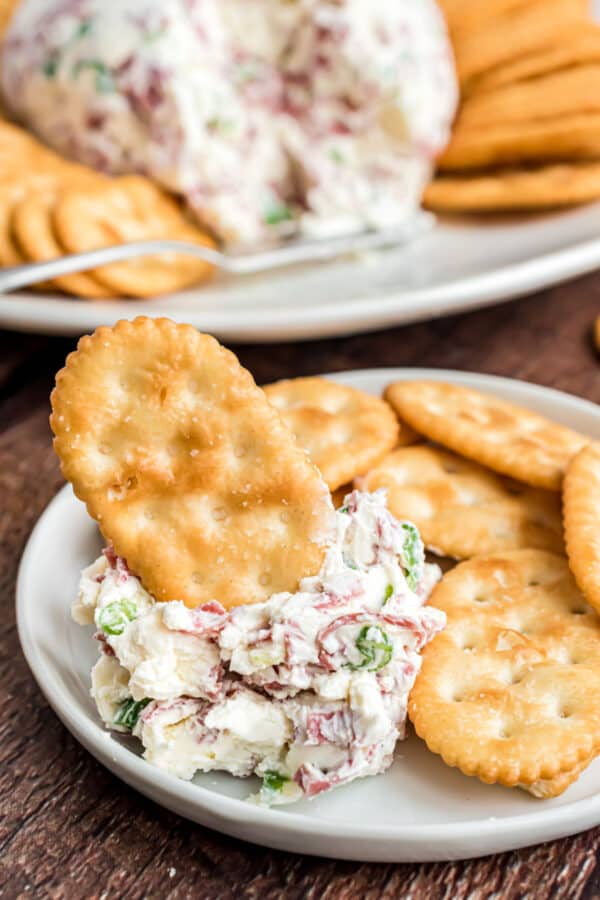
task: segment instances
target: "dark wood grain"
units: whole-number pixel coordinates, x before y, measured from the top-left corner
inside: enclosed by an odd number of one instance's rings
[[[407,897],[411,900],[548,897],[575,899],[600,897],[600,871],[597,866],[600,829],[534,848],[468,862],[427,865],[381,865],[338,862],[270,851],[229,839],[176,817],[126,787],[101,767],[74,741],[45,703],[20,654],[15,628],[14,587],[19,557],[34,521],[61,483],[47,425],[48,399],[54,373],[75,342],[0,333],[0,684],[2,695],[0,726],[0,887],[4,897],[251,898],[309,898],[331,900]],[[261,382],[294,375],[378,366],[415,365],[458,368],[517,377],[569,391],[600,402],[600,367],[591,342],[591,324],[600,310],[600,274],[508,305],[386,332],[337,340],[233,348]]]

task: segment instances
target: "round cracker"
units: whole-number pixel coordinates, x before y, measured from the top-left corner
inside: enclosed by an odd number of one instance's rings
[[[578,584],[590,604],[600,613],[600,445],[595,443],[587,446],[571,461],[565,477],[563,495],[563,505],[565,536],[569,562]]]
[[[431,596],[431,604],[447,613],[447,628],[424,649],[422,667],[410,697],[409,714],[419,736],[450,765],[485,782],[523,787],[539,796],[548,796],[548,780],[555,780],[555,793],[569,784],[568,772],[576,774],[600,749],[600,620],[585,602],[563,557],[538,550],[522,550],[465,561],[444,576]]]
[[[600,63],[592,62],[542,76],[523,82],[514,83],[485,94],[476,94],[463,102],[457,124],[458,128],[482,128],[511,122],[528,124],[534,120],[580,114],[600,112]]]
[[[483,128],[457,125],[448,146],[437,162],[441,171],[461,170],[506,165],[518,165],[527,162],[542,162],[560,160],[572,161],[598,158],[600,154],[600,113],[567,115],[544,120],[493,125]]]
[[[56,199],[54,192],[38,192],[29,195],[17,203],[13,211],[13,229],[19,245],[27,256],[29,261],[35,262],[55,259],[64,255],[64,250],[58,242],[52,226],[52,212]],[[83,298],[96,299],[109,298],[115,295],[111,291],[88,274],[82,273],[73,273],[54,278],[52,283],[56,288]]]
[[[484,3],[479,0],[439,0],[439,5],[446,19],[449,28],[453,33],[472,29],[486,23],[500,15],[507,13],[525,4],[528,0],[488,0]]]
[[[266,386],[264,390],[270,403],[277,409],[286,424],[294,433],[300,445],[306,449],[332,491],[364,473],[384,456],[397,442],[400,432],[394,412],[385,401],[356,389],[317,377],[306,377],[280,381]]]
[[[517,58],[483,73],[468,83],[469,94],[479,94],[512,84],[525,81],[588,62],[600,62],[600,27],[591,21],[575,25],[564,33],[562,41]]]
[[[54,208],[54,224],[59,241],[71,252],[81,252],[131,241],[158,239],[177,239],[211,247],[215,245],[210,237],[187,221],[177,203],[158,187],[142,176],[127,176],[110,181],[91,191],[72,190],[64,192]],[[115,292],[136,297],[143,297],[172,292],[204,281],[212,274],[213,266],[189,256],[166,253],[107,265],[93,271],[93,277]]]
[[[318,573],[335,530],[335,517],[329,493],[321,477],[252,378],[230,351],[189,325],[179,325],[169,320],[142,317],[98,329],[92,336],[83,337],[57,377],[52,397],[51,425],[63,473],[118,554],[124,557],[158,601],[182,600],[192,608],[216,599],[227,607],[266,600],[274,593],[297,590],[301,578]]]
[[[403,381],[390,385],[385,392],[386,399],[407,423],[430,439],[495,471],[536,487],[559,491],[568,462],[590,439],[524,408],[512,404],[495,396],[457,385],[434,381]]]
[[[487,17],[472,27],[455,32],[453,45],[455,53],[457,72],[461,85],[467,84],[470,79],[502,63],[561,41],[566,30],[589,19],[589,0],[530,0],[520,4],[514,9],[505,9],[501,15]]]
[[[584,203],[600,198],[600,162],[546,166],[535,169],[498,171],[483,175],[456,177],[442,176],[435,178],[426,188],[423,202],[427,208],[440,212],[478,212],[525,211]]]
[[[395,450],[361,480],[358,487],[368,491],[386,488],[388,496],[388,507],[395,517],[411,521],[417,526],[426,547],[437,554],[458,559],[524,548],[536,548],[564,553],[560,501],[558,494],[530,487],[497,474],[473,462],[437,447],[419,445]]]

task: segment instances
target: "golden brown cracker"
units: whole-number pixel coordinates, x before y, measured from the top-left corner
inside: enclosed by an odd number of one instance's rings
[[[44,192],[39,190],[31,193],[15,205],[12,220],[13,230],[19,245],[31,262],[50,260],[63,256],[65,252],[58,242],[52,225],[52,211],[57,198],[54,191]],[[80,297],[94,299],[108,298],[114,296],[111,291],[94,279],[92,275],[82,272],[60,276],[53,279],[53,284],[56,288]]]
[[[3,39],[4,35],[8,28],[13,15],[20,1],[21,0],[0,0],[0,41]]]
[[[589,6],[587,0],[536,0],[536,2],[525,3],[500,15],[485,19],[477,26],[461,30],[454,34],[454,48],[458,75],[461,85],[468,84],[469,79],[500,64],[561,41],[565,30],[589,20]]]
[[[515,165],[532,162],[573,161],[598,158],[600,154],[600,113],[567,116],[524,123],[508,123],[479,128],[463,127],[457,124],[449,144],[437,162],[441,171],[454,171],[494,166]]]
[[[533,0],[485,0],[485,3],[480,0],[439,0],[439,5],[446,19],[449,28],[452,33],[464,31],[479,27],[493,19],[526,5]]]
[[[439,212],[490,213],[505,211],[529,211],[555,208],[589,202],[600,198],[600,162],[583,163],[564,163],[525,169],[504,169],[481,174],[443,175],[436,177],[425,189],[423,203],[428,209]]]
[[[385,401],[356,389],[319,377],[305,377],[279,381],[264,388],[268,400],[278,410],[287,426],[293,431],[300,445],[306,449],[332,491],[365,472],[388,452],[398,442],[400,431],[395,414]]]
[[[569,464],[564,482],[563,495],[563,505],[565,536],[569,562],[578,584],[590,604],[600,613],[600,444],[590,444],[578,453]]]
[[[597,753],[595,751],[586,759],[573,768],[550,779],[540,779],[534,783],[523,785],[518,785],[539,799],[550,799],[558,796],[563,793],[572,784],[579,778],[582,773],[596,757]]]
[[[81,252],[131,241],[158,239],[179,239],[207,246],[214,246],[212,239],[186,219],[176,201],[147,179],[140,176],[125,176],[91,190],[65,191],[54,208],[54,224],[59,241],[71,252]],[[105,266],[93,271],[93,276],[112,291],[135,297],[146,297],[178,290],[205,281],[212,273],[213,267],[201,260],[180,254],[167,253],[154,256],[146,256]]]
[[[340,508],[343,504],[346,495],[352,491],[353,487],[352,483],[348,483],[334,490],[331,495],[333,504],[336,510]]]
[[[410,520],[417,526],[426,548],[441,555],[459,559],[523,548],[537,548],[564,553],[560,501],[556,493],[534,488],[499,475],[473,462],[437,447],[418,445],[395,450],[358,482],[357,486],[370,492],[385,487],[388,497],[388,508],[397,518]]]
[[[273,593],[296,590],[301,577],[317,574],[336,526],[330,495],[322,479],[247,371],[216,340],[187,325],[144,317],[100,329],[82,339],[58,375],[52,401],[51,424],[63,472],[107,539],[159,601],[182,600],[192,608],[215,599],[227,607],[266,600]]]
[[[483,94],[476,94],[463,102],[456,127],[463,129],[470,128],[474,129],[511,123],[529,124],[534,121],[588,113],[600,113],[600,63],[592,62],[506,86]]]
[[[541,49],[505,63],[483,73],[469,82],[468,89],[468,96],[498,89],[507,85],[526,81],[583,64],[600,62],[600,27],[593,22],[585,22],[565,31],[561,40]]]
[[[495,471],[536,487],[559,491],[568,462],[590,439],[524,408],[512,404],[498,397],[461,386],[438,381],[400,381],[387,387],[385,397],[407,423],[430,439]]]
[[[585,602],[563,557],[539,550],[520,550],[466,561],[445,575],[433,592],[430,603],[447,614],[447,628],[424,649],[422,667],[410,697],[409,714],[419,736],[450,765],[485,782],[521,787],[543,797],[562,791],[600,749],[600,620]]]

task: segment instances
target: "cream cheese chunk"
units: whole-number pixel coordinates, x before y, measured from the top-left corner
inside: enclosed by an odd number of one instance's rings
[[[452,56],[443,20],[433,0],[168,0],[79,0],[23,0],[12,19],[1,56],[1,80],[4,99],[14,113],[57,150],[109,173],[144,172],[185,197],[198,219],[229,244],[255,245],[284,230],[319,236],[404,225],[415,213],[434,158],[445,146],[457,98]]]
[[[145,758],[158,767],[187,780],[199,771],[223,770],[240,777],[256,774],[264,779],[257,802],[279,803],[312,796],[355,779],[382,772],[391,764],[396,741],[404,736],[408,696],[420,666],[420,650],[446,624],[444,614],[426,604],[428,594],[440,574],[438,567],[425,564],[423,546],[413,524],[398,521],[387,511],[385,491],[368,494],[353,491],[336,515],[337,537],[329,547],[320,574],[302,580],[296,592],[275,594],[266,602],[225,610],[216,600],[192,610],[180,602],[156,603],[123,561],[109,550],[82,573],[79,594],[72,607],[75,621],[95,624],[101,655],[92,672],[92,695],[107,727],[133,731],[143,745]]]

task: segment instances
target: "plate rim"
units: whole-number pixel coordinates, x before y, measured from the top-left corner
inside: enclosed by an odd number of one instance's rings
[[[39,545],[43,545],[46,525],[57,507],[76,500],[71,488],[67,483],[53,497],[38,518],[26,543],[19,565],[16,586],[17,629],[22,651],[35,680],[52,709],[78,742],[116,776],[161,805],[204,825],[251,842],[289,849],[294,840],[308,838],[333,841],[341,850],[332,852],[330,843],[321,852],[313,847],[305,852],[339,858],[377,861],[463,859],[520,847],[574,833],[600,823],[600,790],[596,794],[550,809],[542,805],[531,811],[510,816],[478,818],[454,822],[369,826],[367,842],[364,828],[355,823],[312,819],[304,814],[259,807],[177,778],[156,768],[113,739],[98,723],[69,702],[69,691],[59,680],[47,679],[46,674],[52,670],[36,652],[36,643],[26,625],[27,595],[25,584],[35,566],[34,560]],[[600,420],[600,408],[593,402],[562,391],[518,379],[458,370],[400,367],[383,367],[327,373],[325,377],[337,380],[412,380],[429,378],[476,385],[501,392],[507,383],[523,392],[541,392],[548,400],[557,399]],[[507,843],[497,842],[499,849],[489,849],[489,840],[499,831],[514,835]],[[364,852],[344,852],[343,841],[365,843]],[[445,841],[445,852],[420,852],[419,847]],[[452,850],[453,841],[463,846],[473,842],[473,852],[466,855]],[[274,830],[284,838],[276,840],[264,835]],[[398,845],[414,849],[404,856]],[[257,827],[259,833],[248,837],[248,830]],[[483,839],[482,850],[475,849]],[[395,850],[385,850],[391,844]]]
[[[22,331],[69,336],[139,314],[169,316],[178,321],[186,321],[225,340],[255,343],[346,335],[379,329],[476,309],[511,300],[591,272],[600,266],[600,238],[591,237],[567,247],[539,253],[529,259],[497,266],[485,272],[461,278],[428,288],[415,288],[405,291],[398,287],[355,298],[342,305],[325,302],[317,305],[274,306],[254,308],[208,308],[198,310],[177,305],[177,293],[150,300],[110,300],[99,302],[16,293],[0,294],[0,326]],[[600,203],[588,204],[583,208],[600,207]],[[475,225],[477,231],[486,225]]]

